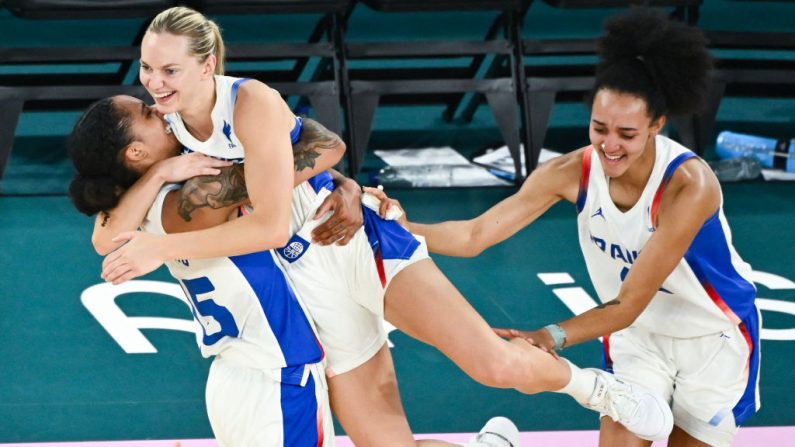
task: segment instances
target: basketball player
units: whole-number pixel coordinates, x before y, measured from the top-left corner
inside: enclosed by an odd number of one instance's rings
[[[723,213],[721,187],[709,167],[691,151],[660,134],[668,115],[687,115],[696,112],[706,93],[711,62],[702,32],[640,8],[627,15],[610,19],[599,45],[599,61],[591,107],[590,145],[549,161],[533,172],[519,191],[474,219],[429,225],[406,223],[412,232],[425,236],[431,251],[453,256],[474,256],[526,227],[561,199],[576,204],[580,246],[591,278],[602,304],[574,318],[531,332],[501,331],[502,336],[524,336],[553,351],[604,335],[605,363],[621,380],[649,387],[671,402],[675,424],[668,446],[728,446],[740,425],[759,408],[758,384],[760,359],[759,341],[760,315],[754,303],[756,290],[750,279],[751,267],[740,258],[731,244],[731,234]],[[649,446],[649,442],[638,438],[609,418],[601,418],[601,446]],[[377,190],[385,208],[396,205]]]

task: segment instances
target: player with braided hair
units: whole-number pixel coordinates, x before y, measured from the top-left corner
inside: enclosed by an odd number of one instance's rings
[[[706,164],[691,151],[661,134],[668,116],[696,113],[705,96],[711,59],[701,32],[647,9],[637,9],[608,21],[598,47],[600,57],[591,102],[589,133],[591,144],[545,163],[530,175],[519,191],[472,220],[424,224],[404,222],[413,233],[424,235],[430,251],[453,256],[474,256],[523,229],[561,199],[576,204],[579,240],[591,280],[602,304],[576,317],[535,331],[497,330],[504,337],[525,337],[548,349],[558,349],[604,336],[606,368],[625,382],[650,388],[671,402],[675,425],[668,446],[729,446],[738,426],[759,408],[758,385],[760,357],[759,344],[760,315],[755,305],[755,289],[750,278],[751,268],[736,253],[722,208],[722,194],[718,180]],[[609,418],[601,418],[601,446],[648,446],[652,442],[638,438]],[[381,194],[383,209],[400,205]]]

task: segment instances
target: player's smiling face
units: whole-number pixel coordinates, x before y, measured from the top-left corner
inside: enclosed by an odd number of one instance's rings
[[[607,176],[613,178],[620,177],[638,160],[644,160],[653,154],[653,150],[646,150],[653,147],[654,138],[664,123],[664,117],[654,121],[649,117],[646,101],[638,96],[607,89],[600,89],[594,98],[589,129],[589,136],[594,149],[598,154],[604,171]]]
[[[203,62],[189,52],[190,41],[188,37],[175,35],[167,32],[159,33],[147,32],[142,41],[139,77],[140,81],[154,100],[157,108],[163,114],[178,112],[187,109],[191,102],[191,98],[196,97],[202,81],[212,77],[215,66],[214,56],[207,57]]]
[[[178,155],[180,151],[180,145],[176,138],[167,130],[167,126],[162,115],[153,106],[149,106],[139,99],[127,96],[115,96],[113,101],[115,107],[122,108],[129,124],[129,131],[133,136],[134,141],[140,144],[146,152],[144,170],[156,162]]]

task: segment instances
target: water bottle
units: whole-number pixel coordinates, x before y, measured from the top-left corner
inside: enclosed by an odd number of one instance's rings
[[[731,182],[754,179],[760,176],[762,168],[761,162],[756,157],[742,156],[744,157],[733,158],[721,160],[709,163],[719,181],[724,182]]]
[[[720,159],[730,159],[742,157],[754,157],[766,168],[780,169],[795,173],[795,139],[788,141],[738,133],[723,131],[718,136],[716,144],[716,152]]]

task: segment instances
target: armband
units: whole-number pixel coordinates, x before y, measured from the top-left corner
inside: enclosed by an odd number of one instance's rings
[[[544,327],[545,330],[549,333],[552,338],[554,342],[554,350],[558,351],[563,349],[566,344],[566,332],[560,325],[556,324],[551,324]]]

